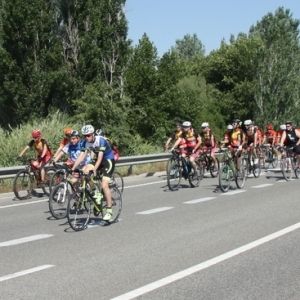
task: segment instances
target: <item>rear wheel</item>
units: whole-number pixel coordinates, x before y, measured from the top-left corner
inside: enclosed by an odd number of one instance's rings
[[[203,177],[201,177],[201,171],[197,164],[196,165],[196,169],[192,167],[191,166],[191,171],[190,171],[188,179],[189,181],[190,186],[193,187],[198,187],[200,183],[200,182]]]
[[[22,200],[30,198],[32,194],[33,186],[33,178],[28,171],[24,170],[20,170],[16,175],[13,182],[13,191],[17,199]]]
[[[179,186],[181,181],[182,175],[182,170],[177,160],[171,159],[170,159],[167,164],[167,182],[169,189],[173,191],[178,189]]]
[[[84,199],[82,195],[78,195],[77,193],[74,193],[70,195],[68,203],[67,214],[68,222],[71,228],[75,231],[80,231],[86,229],[88,223],[90,218],[91,210],[91,202],[89,202],[86,198]]]
[[[118,188],[121,193],[123,193],[124,187],[124,182],[123,177],[119,174],[121,173],[115,172],[114,172],[112,176],[112,185],[114,185]]]
[[[110,188],[111,192],[112,200],[112,217],[109,223],[113,223],[117,222],[121,213],[122,209],[122,194],[118,188],[116,187],[112,187],[114,188]],[[105,200],[103,200],[102,207],[102,214],[105,215],[107,207],[107,204]]]
[[[231,183],[233,180],[233,172],[229,165],[226,163],[222,165],[219,172],[219,184],[220,188],[223,192],[227,192],[230,189]]]
[[[72,187],[70,183],[68,182],[63,182],[53,187],[50,194],[49,199],[49,209],[53,217],[57,219],[61,219],[67,217],[68,201],[69,197],[72,193]]]
[[[261,174],[262,162],[261,158],[260,157],[255,159],[254,158],[253,163],[252,170],[254,177],[258,178],[258,176],[259,178]]]

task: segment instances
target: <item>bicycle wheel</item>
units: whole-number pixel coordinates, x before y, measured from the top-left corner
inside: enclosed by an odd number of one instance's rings
[[[201,172],[197,164],[196,163],[196,168],[195,170],[192,166],[191,169],[191,170],[188,177],[189,183],[192,188],[197,187],[198,187],[200,182],[202,178],[201,177]]]
[[[59,184],[65,179],[66,175],[66,171],[63,169],[59,169],[57,170],[56,170],[54,174],[52,176],[50,182],[50,187],[49,185],[50,191],[51,191],[53,187]]]
[[[230,189],[231,183],[233,179],[233,172],[229,165],[226,163],[220,168],[219,175],[219,184],[220,188],[223,192],[227,192]]]
[[[182,176],[182,171],[180,166],[177,160],[172,159],[168,161],[167,168],[167,182],[169,189],[173,191],[178,189],[178,187],[180,184]]]
[[[278,165],[279,158],[278,157],[278,153],[274,150],[272,150],[272,161],[271,163],[273,168],[276,168]]]
[[[261,165],[262,163],[261,158],[255,158],[257,159],[253,160],[252,172],[255,178],[256,176],[256,178],[260,177],[261,173]]]
[[[210,168],[209,166],[211,176],[214,178],[218,176],[219,172],[219,161],[216,157],[216,162],[214,162],[214,161],[211,157],[210,160]]]
[[[48,196],[50,195],[51,190],[50,185],[51,187],[51,180],[56,171],[57,170],[53,167],[47,167],[45,171],[45,179],[44,183],[42,187],[42,189],[45,195]]]
[[[289,181],[291,179],[292,175],[292,167],[290,158],[287,158],[285,157],[281,159],[280,166],[283,176],[285,179],[285,180]]]
[[[33,186],[33,179],[29,172],[25,170],[20,170],[16,175],[13,182],[13,191],[17,199],[22,200],[24,200],[30,198],[32,194]]]
[[[112,187],[111,189],[110,187],[112,199],[112,217],[109,223],[113,223],[117,222],[122,210],[122,194],[118,188],[116,187]],[[107,203],[105,199],[104,199],[102,203],[102,215],[105,215],[107,206]]]
[[[69,196],[69,198],[67,210],[67,214],[68,222],[71,228],[75,231],[80,231],[86,229],[88,223],[90,218],[91,210],[91,203],[88,199],[84,199],[82,195],[78,195],[77,193],[74,193]]]
[[[52,188],[49,198],[49,209],[53,217],[57,219],[61,219],[66,217],[67,215],[68,201],[69,197],[72,193],[72,187],[70,183],[68,182],[62,182]]]
[[[124,187],[124,182],[123,177],[119,174],[121,173],[115,172],[114,172],[112,176],[112,188],[115,185],[119,190],[122,194],[123,193]]]
[[[247,160],[243,158],[241,161],[241,164],[238,171],[237,171],[235,179],[237,187],[241,189],[242,188],[244,187],[247,176],[247,168],[248,168],[247,164]]]

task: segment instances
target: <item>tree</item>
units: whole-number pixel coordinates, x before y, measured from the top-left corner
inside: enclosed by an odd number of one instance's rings
[[[259,36],[264,44],[260,49],[260,60],[257,69],[257,73],[255,83],[254,95],[257,106],[257,119],[263,123],[272,122],[279,123],[287,119],[294,119],[300,122],[300,115],[299,111],[300,103],[300,58],[299,35],[299,27],[300,21],[292,18],[291,12],[281,7],[276,10],[275,14],[268,14],[250,30],[252,36]]]

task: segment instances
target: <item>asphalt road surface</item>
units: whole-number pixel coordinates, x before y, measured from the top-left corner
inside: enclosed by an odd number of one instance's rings
[[[300,257],[299,253],[300,235],[300,189],[298,180],[285,181],[279,172],[270,172],[258,178],[248,178],[244,190],[233,189],[226,193],[220,192],[217,188],[217,180],[208,176],[203,180],[198,188],[190,188],[186,180],[178,191],[170,192],[167,187],[165,175],[160,173],[153,176],[140,176],[125,178],[125,184],[123,208],[119,222],[108,226],[90,226],[87,230],[80,232],[72,232],[66,220],[54,220],[48,210],[47,198],[34,198],[24,201],[14,200],[12,193],[0,195],[0,299],[173,299],[300,299]]]

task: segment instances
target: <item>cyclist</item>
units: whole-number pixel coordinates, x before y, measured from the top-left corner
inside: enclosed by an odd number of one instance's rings
[[[265,144],[269,144],[270,146],[274,146],[276,142],[276,139],[277,133],[274,129],[273,125],[272,124],[268,124],[266,127],[266,131],[265,131],[263,143]]]
[[[286,129],[286,125],[285,124],[281,124],[279,130],[277,131],[276,140],[276,145],[280,145],[281,138],[283,133]],[[283,143],[285,146],[286,142],[286,138],[285,141]]]
[[[245,130],[244,131],[244,139],[243,146],[250,149],[249,150],[250,154],[252,154],[254,158],[254,163],[256,164],[259,162],[258,161],[256,153],[256,148],[258,144],[259,135],[258,134],[257,127],[255,127],[252,121],[252,120],[249,119],[244,121]]]
[[[55,162],[59,161],[59,160],[62,156],[66,154],[68,155],[68,159],[64,162],[69,168],[72,168],[77,158],[81,152],[81,144],[80,135],[78,131],[74,129],[70,135],[70,142],[64,146],[53,160]],[[83,163],[82,161],[81,167],[89,163],[90,159],[88,156],[87,158]]]
[[[56,157],[64,147],[68,144],[70,140],[70,136],[73,131],[72,128],[71,128],[68,127],[63,130],[64,134],[64,138],[60,141],[59,147],[55,153],[53,157],[55,159]]]
[[[95,135],[99,135],[106,139],[109,143],[112,149],[114,156],[115,161],[119,160],[120,156],[120,154],[117,144],[108,137],[107,136],[104,131],[103,129],[97,129],[95,133],[97,134]]]
[[[285,125],[286,125],[286,129],[282,134],[280,144],[281,148],[284,144],[287,146],[287,150],[290,151],[294,152],[297,156],[297,161],[299,166],[300,152],[300,129],[296,129],[293,125],[292,121],[287,121]]]
[[[201,142],[201,138],[198,133],[195,132],[190,121],[186,121],[181,124],[182,131],[181,135],[180,135],[171,149],[171,151],[178,147],[181,155],[188,158],[196,174],[196,166],[195,159],[199,157]]]
[[[43,185],[45,181],[45,171],[44,167],[50,160],[52,156],[51,148],[50,147],[45,139],[42,139],[42,135],[40,130],[38,129],[34,129],[31,134],[33,139],[29,142],[27,146],[23,149],[19,155],[19,157],[22,157],[27,150],[33,147],[36,152],[37,156],[36,160],[32,161],[32,165],[35,169],[39,169],[40,171],[41,176],[41,180],[40,184]]]
[[[201,129],[200,138],[201,136],[202,147],[203,151],[207,152],[209,149],[211,157],[216,165],[217,165],[217,161],[215,156],[216,148],[216,141],[208,122],[203,122],[201,125]]]
[[[73,171],[81,164],[91,151],[96,155],[94,165],[90,164],[86,165],[83,169],[84,172],[88,172],[92,170],[95,177],[97,174],[97,170],[101,169],[103,173],[103,176],[101,184],[103,192],[107,202],[107,206],[106,213],[103,218],[103,220],[108,221],[112,218],[112,199],[111,192],[109,187],[109,183],[111,179],[112,175],[114,171],[115,163],[113,152],[110,145],[106,139],[99,135],[95,135],[95,128],[91,125],[84,125],[81,130],[83,136],[85,140],[81,143],[81,152],[74,164],[72,168]]]
[[[165,151],[168,151],[169,147],[171,142],[176,142],[176,141],[180,136],[182,132],[181,124],[179,123],[176,124],[176,129],[170,136],[166,142],[164,146]]]

